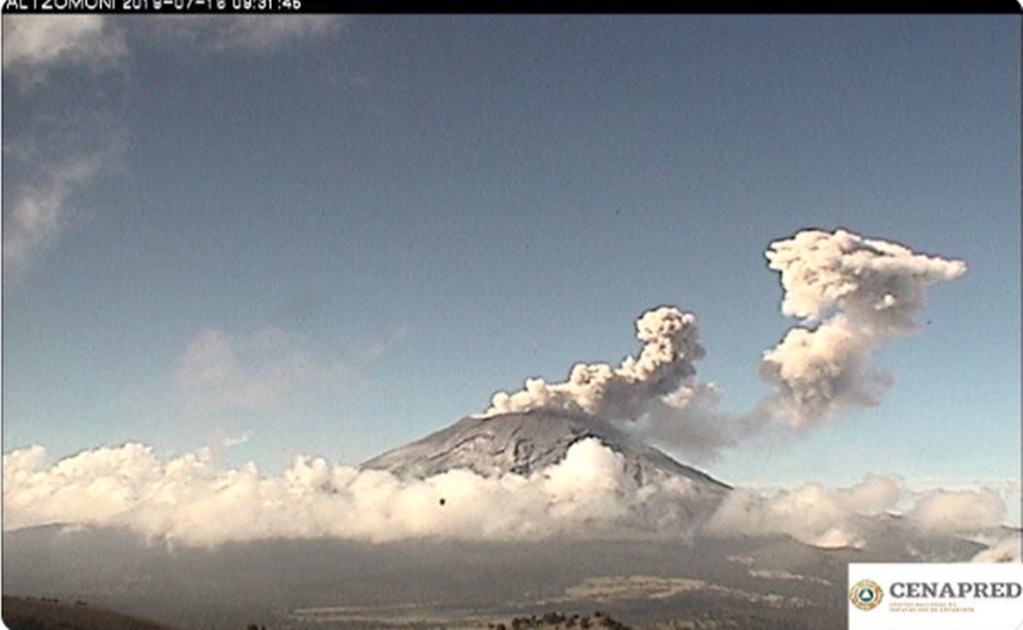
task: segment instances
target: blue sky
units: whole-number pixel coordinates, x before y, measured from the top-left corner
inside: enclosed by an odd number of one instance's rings
[[[796,322],[781,315],[779,277],[765,266],[767,245],[805,228],[842,228],[968,263],[967,276],[931,289],[923,333],[894,340],[875,359],[895,382],[878,407],[848,413],[804,434],[755,438],[705,465],[716,476],[734,483],[850,482],[876,471],[922,480],[1002,480],[1020,475],[1020,17],[861,17],[402,17],[212,18],[42,17],[19,23],[5,15],[3,52],[3,428],[4,450],[42,443],[53,458],[132,439],[170,455],[211,444],[229,461],[253,460],[275,471],[301,452],[354,463],[486,408],[494,391],[516,389],[528,375],[560,381],[576,361],[616,361],[637,350],[632,323],[647,308],[670,303],[697,314],[707,355],[696,368],[724,391],[723,409],[740,413],[768,393],[757,372],[760,358]]]

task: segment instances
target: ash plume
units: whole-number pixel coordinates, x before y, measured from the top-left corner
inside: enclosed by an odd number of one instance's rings
[[[781,306],[783,314],[803,319],[803,324],[789,330],[778,345],[763,354],[760,374],[777,389],[763,406],[773,420],[797,429],[822,420],[842,408],[876,404],[878,392],[887,386],[887,377],[870,370],[870,359],[884,342],[919,329],[915,316],[924,308],[926,288],[935,283],[956,279],[966,272],[965,262],[918,254],[901,245],[881,240],[868,239],[844,230],[831,233],[807,229],[789,239],[774,241],[766,254],[771,269],[780,272],[784,295]]]
[[[627,356],[617,368],[605,363],[574,365],[566,382],[551,384],[540,378],[528,378],[523,389],[511,394],[501,391],[494,395],[486,416],[543,409],[583,412],[613,420],[636,419],[648,411],[650,404],[663,397],[676,394],[696,372],[694,362],[704,356],[705,352],[698,340],[698,326],[694,315],[668,305],[645,312],[636,322],[636,336],[643,345],[638,356]]]
[[[718,410],[719,388],[696,378],[695,362],[706,354],[699,342],[696,316],[670,305],[645,312],[636,323],[637,337],[643,344],[638,357],[627,357],[617,368],[605,363],[575,365],[564,383],[550,383],[540,378],[527,379],[523,389],[513,393],[497,392],[485,414],[489,416],[540,409],[579,411],[618,421],[635,421],[634,430],[648,438],[696,460],[712,459],[719,451],[770,428],[802,429],[813,426],[846,408],[874,405],[890,383],[890,377],[871,368],[872,355],[886,342],[919,329],[916,317],[924,307],[927,287],[963,276],[966,263],[917,253],[904,246],[839,229],[833,232],[808,229],[772,243],[765,255],[770,269],[779,272],[783,292],[782,313],[803,320],[788,331],[777,345],[763,353],[759,374],[774,390],[746,414],[727,414]]]

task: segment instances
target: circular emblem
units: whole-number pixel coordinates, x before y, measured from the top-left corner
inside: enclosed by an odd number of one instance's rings
[[[849,594],[849,598],[851,603],[861,610],[868,611],[873,609],[879,605],[883,598],[883,591],[880,585],[871,580],[861,580],[851,587]]]

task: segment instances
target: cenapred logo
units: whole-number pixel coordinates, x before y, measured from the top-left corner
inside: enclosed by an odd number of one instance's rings
[[[847,608],[848,630],[1023,630],[1023,563],[919,563],[849,563],[847,579],[848,601]]]
[[[861,580],[852,586],[849,592],[849,598],[852,604],[861,610],[868,611],[877,607],[882,601],[884,594],[880,585],[871,580]]]

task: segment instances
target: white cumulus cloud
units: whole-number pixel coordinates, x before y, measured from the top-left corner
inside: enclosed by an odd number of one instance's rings
[[[872,476],[849,488],[829,489],[813,483],[793,490],[759,491],[737,488],[720,505],[702,504],[705,515],[687,509],[665,510],[664,505],[693,506],[702,499],[688,480],[670,477],[636,480],[628,471],[622,457],[593,437],[573,443],[561,461],[528,475],[508,474],[486,477],[459,468],[425,478],[400,478],[389,472],[331,463],[320,457],[299,456],[283,474],[266,474],[251,462],[238,468],[220,468],[211,448],[169,459],[160,459],[151,447],[135,443],[86,451],[47,465],[44,448],[35,446],[10,452],[3,456],[3,525],[9,529],[52,523],[123,527],[169,543],[204,546],[244,540],[328,537],[376,542],[410,538],[443,538],[485,540],[541,539],[565,535],[614,537],[642,532],[682,540],[700,531],[717,536],[784,534],[819,547],[864,546],[875,523],[910,495],[892,477]],[[1000,524],[999,498],[986,489],[952,493],[936,490],[922,494],[905,518],[885,520],[917,535],[988,534]]]
[[[388,472],[327,463],[324,459],[301,456],[281,475],[266,475],[252,462],[235,469],[219,469],[209,448],[162,462],[150,447],[134,443],[85,451],[45,467],[45,451],[37,446],[4,454],[4,525],[9,529],[50,522],[125,527],[151,537],[181,544],[208,546],[238,540],[330,537],[374,541],[422,537],[507,540],[544,538],[570,532],[611,532],[624,525],[633,507],[651,499],[650,492],[639,492],[618,455],[590,437],[571,446],[563,460],[529,476],[510,474],[487,478],[465,470],[453,470],[424,479],[401,479]],[[688,491],[686,484],[669,484],[657,489],[684,502]]]
[[[924,494],[906,515],[917,527],[927,530],[954,531],[970,531],[976,529],[978,523],[984,523],[991,526],[1001,523],[1006,515],[1006,505],[999,495],[990,489],[974,490],[949,490],[937,489]]]
[[[1003,524],[1006,506],[999,496],[988,488],[953,490],[933,489],[922,493],[912,492],[892,476],[870,475],[861,482],[847,488],[829,489],[817,484],[808,484],[792,490],[760,491],[736,489],[724,502],[708,523],[707,531],[720,535],[786,534],[802,542],[820,547],[864,547],[879,522],[888,514],[894,517],[884,522],[912,535],[963,535],[989,531]]]

